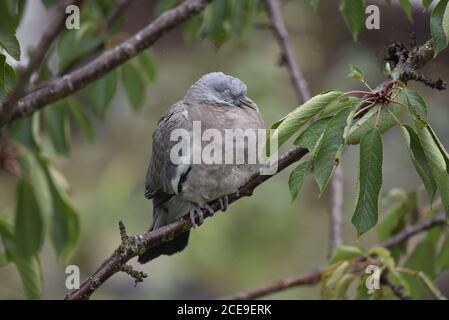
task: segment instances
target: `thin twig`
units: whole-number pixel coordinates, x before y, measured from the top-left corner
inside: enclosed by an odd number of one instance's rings
[[[113,48],[107,51],[92,61],[68,74],[49,82],[47,85],[32,92],[23,97],[15,104],[10,105],[10,114],[5,114],[3,104],[1,107],[0,118],[4,119],[2,125],[14,119],[28,116],[48,104],[63,98],[81,89],[132,58],[155,43],[160,37],[186,20],[204,9],[209,1],[207,0],[187,0],[174,8],[164,13],[147,26],[125,41]]]
[[[295,52],[290,43],[289,36],[282,14],[279,1],[277,0],[266,0],[266,4],[271,20],[271,29],[277,38],[281,51],[282,59],[285,63],[289,71],[292,84],[298,97],[299,103],[309,100],[311,95],[307,83],[295,58]],[[330,217],[330,253],[336,247],[342,243],[342,221],[343,199],[343,175],[341,167],[337,166],[334,178],[331,183],[331,208],[329,213]]]
[[[280,5],[278,0],[266,0],[267,9],[271,19],[273,28],[272,29],[279,43],[281,50],[281,60],[287,64],[291,79],[299,99],[303,102],[309,100],[311,96],[308,85],[296,60],[294,51],[290,43],[289,36],[281,11]]]
[[[119,0],[111,10],[106,17],[100,29],[103,31],[109,29],[117,19],[118,17],[122,15],[125,10],[130,6],[133,0]]]
[[[305,285],[314,285],[320,282],[322,274],[322,269],[317,269],[306,273],[275,281],[264,286],[254,289],[246,291],[223,297],[222,299],[227,300],[243,300],[254,299],[274,293],[282,291],[293,287]]]
[[[416,225],[409,226],[405,228],[405,229],[388,240],[382,243],[381,246],[389,249],[398,245],[416,234],[420,233],[427,230],[439,225],[443,225],[447,224],[447,219],[444,213],[442,212],[433,217],[426,220]]]
[[[382,274],[380,279],[381,283],[390,288],[394,295],[400,299],[401,300],[411,300],[412,298],[405,292],[405,288],[401,285],[397,285],[392,282],[389,278],[387,269],[385,269],[385,270]]]

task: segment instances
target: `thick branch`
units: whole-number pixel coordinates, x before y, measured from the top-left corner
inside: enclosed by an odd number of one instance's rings
[[[14,107],[26,90],[28,84],[33,73],[38,70],[53,43],[59,34],[61,33],[65,26],[65,8],[70,5],[78,5],[83,1],[79,0],[69,0],[60,2],[57,7],[58,16],[51,24],[40,40],[38,45],[32,54],[27,65],[20,73],[16,84],[8,96],[6,102],[0,106],[0,127],[7,123],[14,113]]]
[[[89,277],[81,284],[80,288],[69,293],[66,298],[71,300],[86,299],[103,283],[110,277],[121,270],[127,261],[150,248],[170,239],[192,228],[192,224],[187,214],[179,220],[155,230],[136,237],[125,237],[123,231],[121,231],[122,237],[122,243],[108,259]],[[252,195],[255,188],[273,176],[266,175],[255,175],[243,186],[235,193],[229,196],[229,204],[243,197]],[[281,171],[293,163],[301,159],[309,151],[301,148],[293,148],[287,152],[279,159],[278,164],[277,173]],[[210,205],[214,212],[218,211],[220,207],[219,201],[211,201]],[[204,218],[210,217],[210,212],[206,210],[203,211]],[[198,221],[197,213],[194,218]],[[125,230],[122,226],[120,230]]]
[[[267,9],[271,19],[273,28],[272,27],[273,32],[277,39],[281,50],[281,61],[287,65],[293,85],[300,101],[307,101],[311,97],[307,82],[302,73],[296,60],[294,51],[290,43],[289,35],[282,16],[279,0],[266,0]]]
[[[122,43],[104,53],[89,63],[61,77],[50,82],[45,86],[34,91],[19,100],[17,104],[12,106],[12,113],[6,118],[6,122],[16,118],[28,116],[48,104],[65,97],[83,88],[90,83],[98,79],[113,69],[124,63],[152,45],[156,41],[165,33],[182,23],[195,14],[203,10],[207,4],[209,0],[187,0],[173,9],[168,11],[163,14],[150,24]],[[4,113],[0,114],[3,118]]]

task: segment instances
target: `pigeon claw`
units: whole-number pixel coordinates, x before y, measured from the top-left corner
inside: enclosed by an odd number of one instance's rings
[[[196,208],[192,208],[191,210],[190,208],[189,214],[190,220],[193,228],[196,228],[197,226],[195,219]]]
[[[208,204],[207,203],[203,205],[203,208],[207,210],[208,211],[210,216],[213,216],[215,212],[213,208]]]
[[[218,199],[220,206],[221,211],[225,212],[227,209],[229,205],[229,200],[227,195],[223,197]]]

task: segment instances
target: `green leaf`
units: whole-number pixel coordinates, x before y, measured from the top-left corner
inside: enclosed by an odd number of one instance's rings
[[[13,12],[12,13],[11,2],[7,1],[0,1],[0,29],[7,31],[14,32],[15,30],[16,24]]]
[[[134,110],[136,111],[140,110],[141,106],[144,101],[144,84],[138,72],[132,64],[128,63],[121,66],[122,72],[122,81],[129,101]]]
[[[64,188],[59,181],[58,177],[58,173],[54,168],[47,164],[47,176],[49,181],[52,194],[54,211],[52,217],[51,234],[54,246],[58,255],[63,261],[67,261],[72,254],[75,248],[79,238],[80,229],[78,215],[70,203],[68,197]]]
[[[89,35],[84,35],[81,37],[77,37],[77,33],[80,32],[75,30],[70,30],[61,35],[57,45],[57,49],[59,60],[59,68],[62,70],[70,65],[76,61],[80,58],[91,52],[100,45],[103,41],[101,37]]]
[[[230,1],[230,7],[228,15],[228,18],[230,25],[231,32],[236,36],[240,36],[244,31],[250,24],[257,10],[258,1],[250,0],[242,0],[238,1]]]
[[[49,105],[43,110],[46,128],[55,151],[63,155],[68,155],[70,151],[69,136],[70,132],[68,119],[64,104],[60,102],[56,102],[56,103]]]
[[[190,43],[194,41],[200,32],[203,24],[203,16],[201,15],[196,15],[187,20],[188,21],[184,24],[183,31],[183,37],[185,42]]]
[[[350,73],[347,76],[347,78],[349,78],[357,80],[363,80],[364,76],[363,75],[363,71],[357,67],[351,64],[349,65],[350,69]]]
[[[41,267],[38,259],[35,255],[30,257],[18,257],[14,260],[23,284],[27,298],[32,299],[39,299],[42,293],[43,287],[43,280]]]
[[[36,112],[30,117],[23,118],[19,119],[14,123],[12,124],[11,133],[11,137],[16,140],[20,142],[26,146],[34,151],[39,150],[41,142],[40,143],[39,129],[40,125],[39,118],[39,113]]]
[[[412,191],[412,193],[404,195],[404,197],[398,201],[384,214],[382,218],[377,225],[376,229],[378,236],[381,241],[385,241],[394,235],[399,232],[404,228],[406,221],[405,217],[409,213],[416,208],[416,193]]]
[[[313,9],[315,11],[317,11],[319,3],[319,0],[308,0],[309,4]]]
[[[424,100],[419,94],[419,93],[413,90],[409,89],[403,89],[406,90],[406,95],[407,99],[408,109],[411,115],[415,120],[416,121],[420,123],[424,126],[427,125],[427,106]]]
[[[391,272],[396,273],[395,268],[395,262],[392,256],[391,257],[391,252],[387,249],[383,247],[376,246],[369,249],[368,254],[370,256],[374,256],[379,258],[384,266]]]
[[[308,149],[310,152],[314,149],[327,126],[331,117],[327,117],[329,118],[320,119],[311,124],[307,129],[302,132],[294,142],[294,144],[300,147]]]
[[[442,203],[447,215],[449,216],[449,174],[447,170],[446,165],[445,159],[433,137],[428,127],[422,128],[417,128],[418,134],[423,147],[424,153],[431,169],[434,178],[437,186],[440,192],[441,198]]]
[[[154,11],[154,16],[156,17],[169,10],[173,8],[178,5],[181,1],[182,0],[158,0],[157,3],[156,7]]]
[[[17,192],[17,200],[15,224],[15,237],[14,241],[16,245],[16,254],[21,257],[29,258],[35,255],[42,246],[44,237],[44,219],[36,198],[36,194],[33,186],[21,178],[18,183]]]
[[[76,122],[78,126],[89,141],[93,141],[95,137],[95,132],[93,128],[92,124],[88,116],[84,110],[84,108],[77,100],[72,97],[68,97],[66,100],[69,106],[74,119]]]
[[[5,99],[7,93],[11,92],[11,91],[15,84],[16,80],[16,74],[14,69],[7,63],[5,63],[4,66],[4,79],[3,90],[0,90],[0,101]]]
[[[292,197],[292,201],[296,198],[303,184],[305,177],[308,175],[312,168],[313,161],[313,157],[308,156],[308,157],[301,162],[291,173],[289,179],[289,187]]]
[[[430,29],[433,41],[434,47],[435,56],[447,47],[449,42],[449,15],[448,10],[449,0],[440,0],[435,7],[432,12],[430,22]]]
[[[364,233],[376,225],[378,218],[378,203],[379,195],[382,183],[382,164],[383,158],[382,141],[378,128],[372,128],[362,139],[360,145],[360,160],[357,193],[357,201],[352,218],[352,222],[360,235]]]
[[[349,96],[351,97],[344,97],[333,101],[320,112],[320,119],[325,118],[332,116],[341,111],[344,109],[351,107],[360,103],[360,99],[355,97]]]
[[[349,288],[353,281],[358,278],[358,275],[351,273],[345,273],[340,279],[337,283],[336,288],[336,298],[341,300],[346,299],[347,299],[346,295]]]
[[[437,185],[430,166],[427,160],[424,152],[423,147],[417,133],[409,125],[405,125],[401,127],[402,132],[407,144],[413,164],[415,168],[422,180],[426,189],[430,202],[432,203],[437,189]]]
[[[314,116],[317,114],[333,101],[342,95],[342,92],[338,91],[332,91],[320,94],[313,97],[290,113],[279,123],[279,121],[275,123],[277,127],[274,134],[278,139],[278,146],[280,147],[286,141],[298,130]]]
[[[154,62],[154,58],[150,51],[146,50],[137,56],[137,58],[143,70],[143,71],[149,82],[153,82],[155,80],[156,76],[156,65]]]
[[[400,0],[400,4],[402,8],[406,14],[408,19],[411,21],[413,21],[413,8],[409,0]]]
[[[360,248],[355,246],[341,245],[336,248],[331,257],[328,264],[332,264],[339,261],[345,260],[349,260],[356,257],[364,256],[364,253]]]
[[[449,174],[449,155],[445,148],[438,137],[434,131],[430,126],[431,125],[427,125],[427,127],[434,141],[441,153],[445,161],[446,165],[446,170]]]
[[[11,32],[0,28],[0,47],[3,47],[9,55],[17,61],[19,61],[21,55],[20,46],[14,32]]]
[[[357,41],[359,34],[363,27],[365,19],[365,0],[340,0],[340,7],[339,5],[340,12],[348,28],[352,34],[354,41]]]
[[[5,249],[6,257],[9,261],[13,259],[14,251],[14,226],[11,220],[8,218],[2,215],[0,215],[0,237],[3,243],[4,249]]]
[[[403,279],[397,271],[396,268],[396,263],[389,250],[383,247],[376,246],[371,248],[368,252],[369,257],[370,256],[374,256],[379,258],[382,264],[388,271],[389,277],[396,283],[400,283],[398,284],[403,285],[405,284]],[[408,292],[408,286],[406,289],[407,289]]]
[[[42,271],[40,267],[39,262],[36,256],[27,257],[23,257],[17,253],[16,245],[14,237],[14,225],[10,220],[0,215],[0,237],[3,242],[7,260],[15,263],[23,283],[26,296],[31,299],[35,299],[39,298],[42,292],[43,283],[42,278]]]
[[[322,295],[324,299],[337,299],[341,298],[338,293],[342,291],[338,287],[350,267],[350,261],[342,261],[330,266],[330,267],[325,270],[322,277]]]
[[[0,249],[3,248],[4,251],[0,250],[0,261],[1,259],[0,267],[2,267],[9,263],[12,259],[13,253],[14,239],[13,230],[14,228],[12,222],[6,217],[0,214]]]
[[[346,127],[348,118],[353,109],[353,108],[343,110],[333,117],[329,122],[318,145],[314,162],[314,171],[315,179],[319,186],[321,195],[325,189],[335,169],[339,163],[339,156],[338,154],[342,147],[344,141],[343,136],[344,128]]]
[[[113,70],[104,76],[96,81],[90,86],[89,93],[89,98],[93,106],[96,115],[102,118],[104,118],[108,107],[114,96],[116,92],[117,86],[117,71]]]
[[[436,274],[440,274],[442,272],[447,269],[449,269],[449,237],[447,234],[439,252],[439,254],[437,254],[435,263],[436,267]]]
[[[424,273],[431,278],[433,278],[435,274],[435,243],[434,243],[428,239],[423,239],[414,249],[409,257],[405,263],[405,267],[414,270],[418,270]],[[404,278],[407,282],[409,284],[412,296],[416,298],[421,298],[426,290],[425,286],[419,280],[412,276],[404,273]]]
[[[21,145],[19,146],[20,158],[21,166],[23,170],[25,175],[31,184],[35,193],[37,203],[41,212],[45,222],[47,222],[52,210],[51,203],[51,196],[47,180],[45,173],[38,160],[39,156],[32,151]]]
[[[422,0],[422,4],[425,9],[427,10],[433,1],[434,0]]]
[[[230,35],[230,29],[228,21],[231,14],[230,12],[231,10],[230,2],[226,0],[217,0],[212,2],[209,6],[207,6],[204,12],[204,32],[207,37],[211,40],[216,47],[219,47],[229,39]]]

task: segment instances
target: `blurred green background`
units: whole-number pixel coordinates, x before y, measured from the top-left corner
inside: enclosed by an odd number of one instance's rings
[[[68,263],[80,266],[82,280],[94,271],[119,244],[118,221],[122,219],[131,235],[146,231],[152,216],[151,203],[143,197],[145,174],[151,153],[152,133],[158,120],[169,106],[183,97],[189,86],[205,73],[219,71],[238,77],[248,85],[248,94],[258,105],[268,125],[296,107],[298,103],[286,69],[279,66],[279,48],[270,30],[262,25],[269,20],[262,14],[257,20],[263,23],[252,26],[240,38],[229,41],[218,49],[208,41],[195,40],[186,44],[179,28],[165,35],[151,50],[156,59],[158,69],[156,81],[145,87],[146,101],[139,114],[132,112],[121,86],[104,121],[95,120],[96,140],[90,144],[77,132],[73,131],[70,157],[56,157],[57,164],[71,184],[71,195],[80,214],[81,226],[80,240],[74,255]],[[259,187],[251,198],[245,198],[232,205],[226,213],[220,213],[192,232],[189,247],[175,256],[164,256],[146,265],[140,265],[134,260],[130,263],[150,276],[135,288],[132,280],[127,274],[117,273],[93,295],[93,299],[114,299],[213,298],[262,285],[270,281],[308,271],[325,263],[328,253],[328,195],[318,199],[318,190],[312,178],[308,178],[299,199],[291,203],[287,182],[290,168]],[[381,30],[363,30],[358,42],[354,43],[339,13],[337,1],[321,1],[318,12],[313,12],[306,0],[284,1],[283,11],[297,57],[313,95],[328,89],[346,90],[360,88],[359,83],[345,78],[350,62],[364,70],[368,82],[374,86],[384,80],[382,69],[385,47],[394,40],[410,43],[410,32],[416,32],[418,40],[422,42],[430,38],[428,14],[418,5],[414,11],[412,24],[398,6],[386,7],[383,1],[366,1],[379,4],[381,9]],[[420,183],[398,129],[394,128],[384,135],[384,192],[393,188],[416,189]],[[375,231],[371,231],[358,240],[350,219],[355,193],[358,157],[358,146],[347,149],[342,162],[345,175],[345,243],[368,246],[377,242]],[[40,259],[44,273],[44,299],[61,299],[66,295],[64,265],[57,260],[47,238]],[[445,145],[449,147],[449,91],[433,91],[420,85],[412,84],[420,90],[428,103],[430,121]],[[39,1],[30,1],[18,34],[19,40],[33,46],[47,23],[46,12]],[[153,1],[135,0],[124,14],[123,34],[131,34],[146,25],[155,10]],[[0,299],[24,298],[21,280],[12,264],[0,270]],[[12,215],[15,204],[13,199],[16,179],[0,171],[0,211]],[[449,80],[449,55],[447,51],[423,70],[429,77]],[[319,286],[290,289],[269,297],[293,299],[319,298]],[[442,276],[439,284],[449,284]]]

